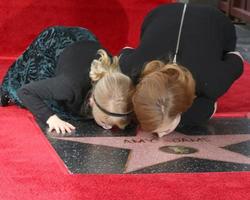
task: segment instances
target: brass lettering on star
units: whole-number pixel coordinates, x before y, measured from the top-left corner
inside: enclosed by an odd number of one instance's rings
[[[154,143],[158,141],[158,138],[140,138],[136,139],[124,139],[124,144],[131,143],[129,144],[133,144],[148,143]]]
[[[130,139],[124,139],[124,144],[134,144],[155,143],[160,140],[158,139],[160,138],[156,138],[154,137],[152,138],[138,138],[134,139],[136,138]],[[188,142],[192,143],[197,142],[208,142],[210,141],[206,138],[200,138],[202,137],[194,138],[187,138],[184,137],[180,138],[174,138],[170,140],[165,140],[166,142],[181,143]]]
[[[197,142],[208,142],[210,141],[206,138],[175,138],[173,139],[167,142],[181,143],[184,142],[192,142],[190,143]]]

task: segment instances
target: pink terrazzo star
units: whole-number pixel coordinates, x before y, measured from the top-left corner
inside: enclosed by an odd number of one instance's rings
[[[189,136],[176,132],[170,134],[161,138],[155,136],[150,134],[144,134],[143,132],[139,132],[137,136],[129,137],[61,137],[56,139],[79,142],[89,144],[100,145],[131,150],[127,161],[125,169],[125,173],[134,171],[158,164],[163,163],[185,157],[190,157],[211,160],[239,163],[246,164],[250,164],[250,158],[239,153],[234,152],[221,148],[226,146],[239,143],[250,140],[250,134],[226,135],[211,135],[193,136]],[[196,149],[196,152],[187,154],[179,152],[175,154],[162,151],[160,148],[165,146],[173,147],[178,149],[178,146],[186,148]]]

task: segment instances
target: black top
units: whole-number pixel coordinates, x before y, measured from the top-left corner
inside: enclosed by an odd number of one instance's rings
[[[59,57],[55,73],[55,77],[49,78],[44,80],[32,82],[23,86],[19,89],[17,93],[24,106],[28,108],[36,117],[44,122],[51,116],[55,113],[51,110],[48,107],[43,101],[52,99],[60,102],[69,110],[73,113],[79,114],[81,106],[88,92],[91,88],[91,81],[89,77],[90,66],[92,61],[96,58],[97,50],[101,48],[100,44],[98,42],[90,41],[80,41],[75,43],[64,49],[64,50]]]
[[[210,117],[213,112],[213,108],[215,100],[225,93],[231,85],[243,72],[243,62],[239,56],[232,54],[226,54],[227,52],[235,50],[236,40],[235,28],[229,19],[217,9],[211,7],[199,5],[192,5],[188,4],[184,20],[178,55],[177,56],[177,62],[190,70],[196,81],[196,95],[199,96],[195,100],[191,108],[182,116],[182,120],[188,123],[200,123],[205,121]],[[149,13],[144,20],[141,30],[141,40],[139,46],[135,49],[125,49],[121,52],[120,65],[123,72],[131,77],[136,83],[146,61],[147,62],[156,59],[164,59],[174,55],[176,47],[181,18],[184,4],[180,3],[173,3],[160,6]]]

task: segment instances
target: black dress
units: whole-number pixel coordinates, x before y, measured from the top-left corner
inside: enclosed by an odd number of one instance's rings
[[[177,62],[190,70],[196,82],[196,93],[197,97],[194,101],[192,106],[187,112],[182,114],[181,124],[196,125],[206,122],[210,117],[214,110],[214,104],[218,98],[226,92],[237,78],[239,78],[243,71],[243,62],[239,56],[232,54],[226,52],[235,51],[236,39],[235,28],[229,19],[217,9],[211,7],[199,5],[189,5],[188,3],[184,20],[178,55],[177,56]],[[145,63],[155,59],[168,60],[169,57],[173,57],[176,47],[177,40],[184,4],[180,3],[174,3],[160,6],[149,13],[144,20],[141,30],[141,37],[139,45],[136,49],[122,49],[120,60],[120,65],[123,72],[131,77],[136,83]]]
[[[1,87],[2,91],[7,92],[12,101],[21,106],[28,108],[35,116],[39,121],[45,123],[50,116],[55,114],[64,119],[81,119],[82,117],[80,112],[83,104],[92,86],[89,74],[91,63],[97,56],[98,49],[102,48],[95,35],[85,28],[77,27],[58,27],[51,27],[43,31],[33,42],[27,49],[12,65],[5,76]]]

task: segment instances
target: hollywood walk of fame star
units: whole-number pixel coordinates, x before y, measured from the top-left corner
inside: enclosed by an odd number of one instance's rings
[[[250,134],[226,135],[217,135],[189,136],[176,132],[174,132],[161,138],[156,137],[153,135],[144,135],[139,132],[138,136],[128,137],[58,137],[57,139],[89,144],[100,145],[131,150],[128,158],[124,172],[126,173],[134,171],[158,164],[174,160],[185,157],[190,157],[204,159],[221,161],[245,164],[250,164],[250,158],[239,153],[233,152],[222,148],[229,145],[230,145],[239,143],[250,140]],[[178,152],[179,146],[184,150],[192,149],[196,151],[180,153],[182,152]],[[165,151],[161,151],[165,147],[177,152],[175,153],[168,153]]]

